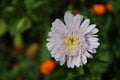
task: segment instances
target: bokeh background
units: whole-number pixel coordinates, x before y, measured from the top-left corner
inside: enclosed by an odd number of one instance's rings
[[[120,0],[0,0],[0,80],[120,80]],[[57,18],[63,20],[64,14],[67,11],[71,11],[74,15],[79,14],[83,14],[84,18],[88,18],[92,21],[90,22],[97,24],[97,28],[99,28],[99,39],[100,44],[101,44],[97,50],[97,52],[92,59],[88,59],[88,63],[85,65],[78,68],[67,68],[66,63],[62,66],[59,65],[59,62],[56,62],[52,57],[51,59],[50,53],[47,49],[46,46],[47,40],[46,42],[47,35],[50,30],[51,26],[51,23]]]

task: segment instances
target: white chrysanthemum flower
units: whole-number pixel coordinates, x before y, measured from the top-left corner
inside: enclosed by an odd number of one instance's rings
[[[55,58],[57,60],[55,61],[60,61],[61,66],[62,65],[66,62],[68,67],[74,68],[72,67],[76,66],[78,67],[80,66],[87,63],[87,57],[92,58],[92,55],[89,53],[96,53],[96,47],[97,49],[99,45],[100,45],[98,41],[97,35],[95,35],[98,31],[98,29],[97,29],[95,24],[89,25],[90,24],[90,20],[88,19],[84,19],[86,20],[82,21],[83,19],[83,16],[79,14],[78,14],[75,16],[69,12],[66,12],[64,17],[65,23],[65,25],[61,20],[57,19],[52,23],[52,25],[51,30],[48,35],[50,37],[46,40],[48,41],[47,46],[48,50],[51,51],[51,56]]]

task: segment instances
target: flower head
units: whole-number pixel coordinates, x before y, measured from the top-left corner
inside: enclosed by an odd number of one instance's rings
[[[113,7],[111,3],[106,3],[106,5],[105,5],[107,10],[112,11],[113,11]]]
[[[83,16],[79,14],[78,14],[75,16],[69,12],[66,12],[64,17],[65,23],[65,25],[61,20],[57,19],[52,23],[52,25],[51,30],[48,35],[50,37],[46,40],[48,41],[47,46],[48,50],[51,51],[51,56],[55,58],[57,60],[55,61],[60,61],[61,66],[62,65],[66,62],[68,67],[74,68],[72,67],[76,66],[78,67],[80,66],[87,63],[87,57],[92,58],[92,55],[89,53],[96,53],[96,48],[98,48],[99,44],[98,40],[97,35],[95,35],[98,31],[98,29],[97,29],[95,24],[89,25],[90,24],[90,20],[88,19],[84,19],[86,20],[82,21],[83,19]]]
[[[34,43],[30,45],[27,50],[27,55],[30,57],[34,57],[38,54],[37,53],[39,46],[37,43]]]
[[[21,34],[16,34],[14,37],[14,45],[17,51],[19,52],[23,52],[25,47],[22,36]]]
[[[54,70],[55,66],[56,66],[54,61],[52,60],[47,60],[41,64],[40,67],[40,72],[43,74],[48,75],[49,74]]]
[[[93,4],[92,10],[95,14],[99,15],[103,15],[106,11],[106,9],[104,5],[102,4],[95,4],[94,6]]]

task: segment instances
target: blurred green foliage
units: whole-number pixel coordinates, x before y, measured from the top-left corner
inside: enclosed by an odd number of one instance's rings
[[[120,0],[22,0],[0,0],[0,80],[119,80],[120,78],[120,5]],[[88,61],[87,65],[82,66],[78,68],[70,69],[65,66],[67,65],[60,66],[58,62],[55,70],[49,75],[45,75],[41,74],[39,68],[44,60],[50,59],[50,52],[47,50],[46,45],[46,40],[48,32],[50,31],[51,23],[57,18],[63,19],[64,13],[68,10],[72,11],[76,10],[80,11],[80,14],[84,15],[85,18],[90,18],[91,22],[91,23],[95,23],[99,29],[100,30],[98,34],[100,39],[99,41],[101,44],[99,48],[97,53],[95,54],[93,59],[88,59]],[[99,16],[92,12],[91,11],[92,6],[95,4],[106,4],[107,2],[111,3],[113,7],[113,11],[110,11],[106,10],[105,14]],[[39,46],[35,57],[27,56],[31,54],[27,53],[27,50],[32,43],[37,43]],[[14,38],[18,35],[22,36],[20,40],[24,41],[21,43],[22,42]],[[22,48],[21,47],[22,44]]]

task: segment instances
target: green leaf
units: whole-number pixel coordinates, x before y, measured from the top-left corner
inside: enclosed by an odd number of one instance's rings
[[[91,73],[97,75],[99,75],[103,73],[107,70],[108,66],[108,64],[96,61],[95,63],[95,61],[87,66],[89,67]]]
[[[19,73],[19,68],[18,67],[14,67],[14,69],[7,71],[9,70],[4,70],[4,71],[0,77],[1,80],[16,80],[17,77]]]
[[[113,0],[110,1],[113,6],[113,9],[116,13],[120,8],[119,6],[120,0],[112,1]]]
[[[15,7],[11,6],[9,6],[5,8],[4,11],[6,13],[13,13],[15,9]]]
[[[74,80],[76,76],[77,77],[79,75],[72,75],[64,79],[67,80]]]
[[[11,28],[11,32],[10,30],[11,34],[11,35],[15,35],[21,33],[25,31],[31,27],[31,23],[30,19],[26,18],[28,17],[24,17],[20,19],[21,20],[16,21],[16,24],[15,22]]]
[[[4,20],[0,20],[0,37],[2,37],[7,31],[7,26]]]
[[[47,3],[46,1],[41,1],[35,2],[35,0],[25,0],[25,3],[24,1],[27,11],[28,9],[28,13],[31,13],[32,10]]]
[[[38,1],[40,2],[36,2],[33,6],[32,9],[34,9],[47,3],[46,1]]]
[[[14,37],[14,44],[15,46],[19,46],[23,45],[23,41],[22,36],[21,34],[16,34]]]
[[[82,65],[79,69],[78,67],[79,74],[83,75],[84,73],[84,69]]]
[[[25,0],[24,2],[27,10],[33,9],[32,8],[32,7],[34,4],[35,0]]]
[[[45,60],[50,59],[50,55],[49,51],[45,48],[41,48],[39,51],[40,55],[39,53],[40,58],[40,62],[43,62]]]
[[[111,63],[113,57],[111,52],[106,51],[99,53],[98,57],[99,55],[99,62],[106,63],[107,64]]]

